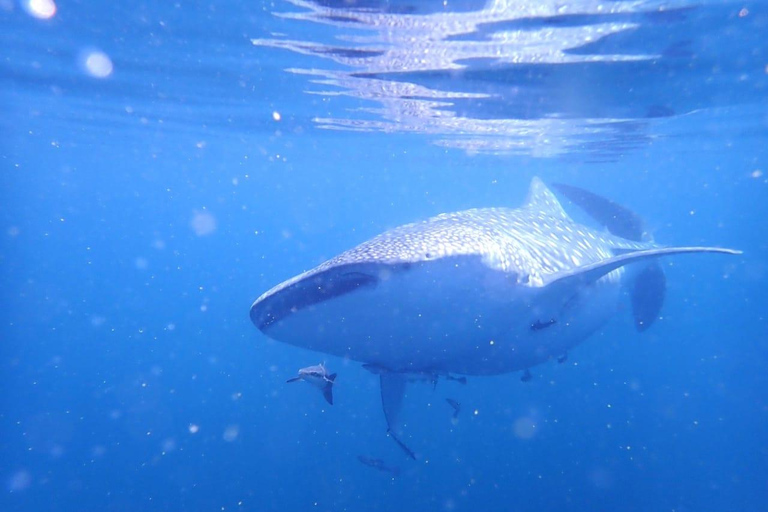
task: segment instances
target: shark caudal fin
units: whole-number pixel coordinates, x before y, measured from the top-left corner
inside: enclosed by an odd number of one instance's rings
[[[645,223],[641,217],[627,208],[608,199],[578,187],[553,182],[552,187],[588,214],[594,219],[609,230],[613,235],[635,241],[648,241],[649,237],[646,232]]]
[[[578,187],[563,184],[555,183],[551,186],[587,213],[600,224],[606,227],[611,234],[633,241],[651,241],[651,237],[647,231],[643,219],[637,214],[625,207],[608,199]],[[636,330],[642,332],[649,328],[659,316],[665,298],[666,286],[666,278],[662,267],[659,261],[653,260],[648,262],[635,278],[630,291],[633,317]]]

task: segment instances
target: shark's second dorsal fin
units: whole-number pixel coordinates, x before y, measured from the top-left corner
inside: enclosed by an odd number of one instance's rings
[[[533,177],[531,183],[524,207],[534,211],[542,212],[552,217],[563,220],[571,220],[552,191],[537,177]]]

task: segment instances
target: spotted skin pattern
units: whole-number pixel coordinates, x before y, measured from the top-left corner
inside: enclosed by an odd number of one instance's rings
[[[423,221],[400,226],[381,234],[270,290],[259,298],[257,302],[286,288],[297,282],[336,267],[373,262],[394,266],[461,256],[479,256],[490,269],[517,275],[519,284],[534,287],[542,287],[546,276],[603,260],[613,256],[615,250],[631,251],[652,248],[654,244],[635,242],[597,231],[576,223],[566,214],[556,197],[538,178],[534,178],[525,206],[517,209],[503,208],[483,208],[442,214]],[[622,269],[617,269],[602,279],[614,281],[620,277]]]

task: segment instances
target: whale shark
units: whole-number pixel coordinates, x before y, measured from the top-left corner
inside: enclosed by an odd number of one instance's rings
[[[383,409],[389,433],[400,433],[399,415],[407,383],[416,375],[494,375],[524,370],[523,380],[530,376],[528,369],[549,360],[564,360],[567,352],[604,326],[619,309],[625,295],[629,295],[637,330],[647,330],[661,311],[666,283],[659,258],[690,253],[741,254],[736,250],[716,247],[660,246],[651,238],[638,215],[616,203],[575,186],[553,185],[555,190],[594,219],[599,228],[575,222],[566,212],[557,197],[539,178],[533,178],[525,203],[520,208],[481,208],[446,214],[391,229],[267,291],[252,304],[249,317],[260,331],[274,340],[363,363],[379,375]]]

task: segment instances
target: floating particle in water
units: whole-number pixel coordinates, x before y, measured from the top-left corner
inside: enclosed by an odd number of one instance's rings
[[[135,268],[139,270],[144,270],[148,268],[148,261],[147,259],[142,257],[138,257],[137,259],[136,257],[134,264],[135,264]]]
[[[281,115],[278,111],[274,111],[272,114],[272,117],[274,121],[280,121],[281,119]]]
[[[95,327],[99,327],[105,323],[106,322],[106,318],[102,316],[94,315],[96,316],[91,317],[90,321],[92,326]]]
[[[598,489],[607,489],[613,486],[615,480],[611,472],[603,468],[596,468],[589,473],[588,476],[589,481]]]
[[[174,438],[167,438],[161,442],[161,448],[164,453],[168,453],[174,451],[176,448],[176,442]]]
[[[200,427],[196,424],[191,423],[188,428],[188,429],[191,434],[195,434],[199,432]]]
[[[521,417],[514,422],[513,429],[515,436],[521,439],[530,439],[535,436],[536,430],[536,425],[533,419],[529,417]]]
[[[31,475],[28,471],[24,470],[17,471],[8,479],[7,486],[9,492],[18,492],[26,490],[31,485],[32,479]]]
[[[228,425],[224,431],[223,436],[224,441],[229,442],[233,442],[238,438],[239,434],[239,425]]]
[[[197,236],[206,236],[211,234],[216,231],[217,226],[215,217],[211,214],[207,212],[201,212],[195,211],[190,222],[190,226]]]
[[[53,0],[22,0],[21,4],[23,9],[32,16],[39,19],[51,19],[56,14],[57,8]]]
[[[114,67],[110,57],[105,53],[99,50],[87,50],[81,53],[80,64],[84,72],[92,77],[101,79],[109,77],[113,73]]]
[[[14,237],[18,236],[20,232],[19,228],[15,226],[12,226],[7,229],[7,233],[9,237]]]
[[[751,177],[757,179],[763,176],[763,174],[762,170],[756,169],[758,170],[754,170],[751,174]]]

